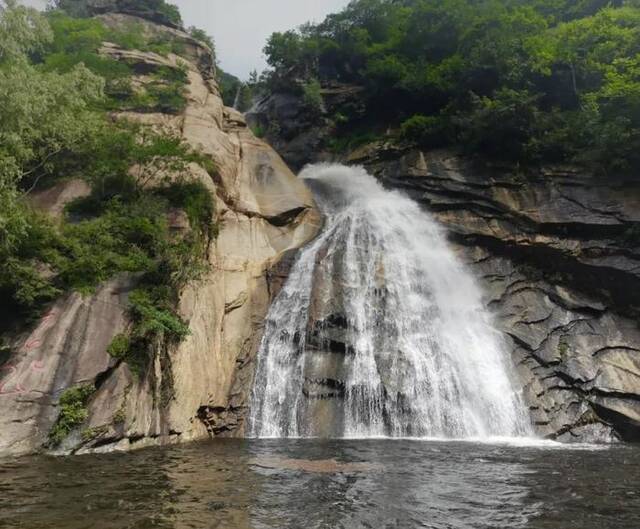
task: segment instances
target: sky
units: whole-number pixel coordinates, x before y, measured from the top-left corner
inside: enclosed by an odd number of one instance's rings
[[[308,21],[321,22],[327,14],[339,11],[348,4],[348,0],[168,0],[178,5],[186,26],[195,26],[204,30],[214,38],[219,62],[222,69],[243,79],[247,79],[250,72],[254,69],[262,71],[266,66],[262,50],[269,35],[275,31],[283,31],[295,28]],[[43,7],[47,0],[23,0],[23,3],[37,7]]]

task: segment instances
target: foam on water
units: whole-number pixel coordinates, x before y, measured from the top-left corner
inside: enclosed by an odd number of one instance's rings
[[[314,416],[305,412],[310,410],[303,393],[306,366],[319,361],[318,352],[308,348],[309,314],[316,269],[323,262],[326,274],[342,284],[340,292],[352,351],[343,358],[340,402],[343,414],[329,436],[348,438],[387,437],[401,438],[491,440],[533,437],[529,417],[513,375],[509,355],[481,299],[481,293],[470,273],[453,252],[436,222],[412,200],[400,192],[386,190],[362,168],[320,163],[305,169],[301,174],[315,188],[318,202],[327,220],[323,232],[301,251],[286,282],[270,309],[259,353],[248,428],[249,435],[259,437],[312,437]]]

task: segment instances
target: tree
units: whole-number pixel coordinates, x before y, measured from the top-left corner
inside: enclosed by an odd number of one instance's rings
[[[277,70],[287,70],[297,65],[301,56],[300,52],[302,39],[295,31],[288,31],[283,33],[276,32],[271,35],[263,51],[267,59],[268,64]]]
[[[103,81],[80,65],[68,73],[42,72],[28,62],[27,54],[38,50],[50,40],[51,32],[46,20],[34,10],[25,8],[9,1],[0,13],[0,31],[2,35],[2,56],[0,66],[0,245],[6,248],[11,247],[24,231],[27,221],[24,217],[20,217],[22,210],[19,203],[20,190],[26,191],[50,170],[57,156],[72,150],[87,139],[99,124],[91,105],[102,97]]]
[[[4,8],[0,3],[0,64],[26,57],[30,53],[42,50],[47,43],[51,42],[53,35],[51,30],[45,19],[37,10],[19,5],[15,0],[4,0]]]

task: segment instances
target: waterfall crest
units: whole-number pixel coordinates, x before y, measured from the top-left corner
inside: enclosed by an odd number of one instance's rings
[[[302,249],[289,277],[269,310],[258,358],[247,434],[258,437],[399,437],[478,438],[529,435],[529,420],[513,380],[508,355],[481,302],[481,294],[473,279],[449,247],[439,226],[414,202],[400,192],[385,190],[365,169],[329,164],[307,167],[301,174],[309,183],[326,218],[325,230],[310,244]]]

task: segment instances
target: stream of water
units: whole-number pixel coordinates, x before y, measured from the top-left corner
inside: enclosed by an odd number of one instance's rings
[[[322,234],[301,252],[286,283],[270,309],[260,350],[249,427],[252,437],[329,437],[352,438],[383,437],[468,438],[516,437],[530,435],[528,416],[513,377],[509,357],[481,300],[481,294],[472,277],[447,244],[444,234],[430,215],[402,193],[386,190],[362,168],[320,163],[304,170],[301,175],[313,189],[326,220]]]

